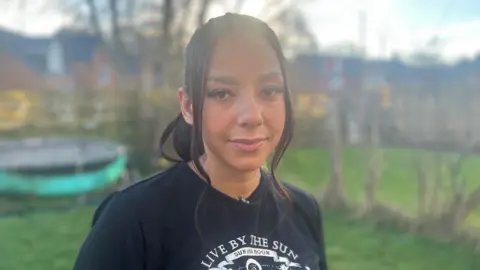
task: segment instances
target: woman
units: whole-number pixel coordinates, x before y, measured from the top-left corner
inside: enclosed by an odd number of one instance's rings
[[[166,129],[161,139],[161,149],[165,156],[176,163],[170,168],[116,194],[103,208],[79,253],[75,266],[79,270],[121,269],[174,270],[203,269],[326,269],[321,216],[318,205],[313,197],[291,186],[278,182],[274,172],[292,137],[292,107],[285,74],[285,60],[276,35],[266,24],[252,17],[228,13],[209,21],[195,32],[186,49],[185,85],[178,91],[181,113]],[[177,159],[167,155],[163,149],[167,139],[172,135]],[[270,172],[260,169],[272,152]]]

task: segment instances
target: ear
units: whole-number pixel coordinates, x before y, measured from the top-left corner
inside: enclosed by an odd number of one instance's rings
[[[178,97],[180,104],[180,108],[185,122],[191,125],[193,124],[193,108],[192,103],[188,94],[183,87],[182,87],[178,89]]]

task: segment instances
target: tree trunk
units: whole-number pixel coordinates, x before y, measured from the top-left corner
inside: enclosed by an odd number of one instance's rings
[[[429,224],[436,224],[436,226],[441,228],[441,230],[446,237],[453,237],[461,228],[468,216],[480,206],[480,186],[478,187],[472,192],[468,194],[466,187],[466,179],[460,175],[463,163],[466,159],[466,155],[463,155],[449,166],[449,171],[451,183],[451,197],[449,201],[439,214],[432,213]],[[437,189],[441,191],[441,187]]]
[[[452,211],[455,211],[455,224],[459,225],[463,224],[470,214],[477,209],[480,205],[480,186],[479,186],[470,194],[466,200],[462,200],[464,203],[454,208],[452,206]],[[462,199],[466,197],[464,196],[458,195]]]
[[[382,166],[381,162],[383,158],[383,152],[380,146],[380,134],[379,127],[380,123],[379,114],[380,112],[378,107],[374,104],[373,111],[371,117],[370,142],[371,149],[369,161],[367,165],[367,173],[365,187],[365,210],[368,212],[372,210],[376,203],[376,190],[381,177],[382,171]]]
[[[117,0],[109,0],[109,5],[111,22],[112,34],[112,38],[115,43],[120,42],[121,38],[120,37],[120,30],[118,20],[119,15],[118,13],[118,9]]]
[[[428,196],[427,187],[427,176],[425,172],[424,166],[422,161],[418,158],[413,160],[415,168],[416,168],[418,185],[418,202],[417,217],[423,220],[427,212],[426,210],[427,202],[427,194]]]
[[[115,76],[116,83],[116,87],[120,87],[125,86],[123,73],[126,69],[128,65],[127,61],[125,57],[127,55],[127,51],[122,38],[122,35],[119,24],[119,19],[118,0],[109,0],[110,25],[111,29],[112,43],[109,47],[110,53],[116,70],[120,76]]]
[[[431,215],[435,215],[439,212],[440,196],[440,195],[442,191],[443,183],[443,174],[441,168],[443,168],[442,156],[439,154],[435,154],[433,164],[433,172],[434,170],[433,181],[434,181],[432,189],[432,196],[430,202],[429,213],[430,211]]]
[[[86,3],[88,7],[89,13],[89,19],[90,25],[93,29],[95,36],[96,36],[103,41],[103,34],[100,25],[99,20],[98,11],[96,7],[95,2],[94,0],[86,0]]]
[[[342,150],[342,140],[340,123],[339,118],[338,102],[335,97],[332,101],[332,106],[330,115],[331,119],[330,139],[330,150],[331,172],[331,178],[326,187],[323,198],[324,202],[328,207],[335,208],[343,208],[347,206],[346,197],[344,191],[343,177],[342,166],[342,158],[341,154]]]

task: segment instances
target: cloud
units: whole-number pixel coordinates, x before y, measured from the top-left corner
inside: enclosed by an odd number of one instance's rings
[[[407,0],[327,0],[301,1],[297,0],[306,17],[313,32],[316,36],[320,45],[327,47],[344,43],[358,43],[360,39],[360,11],[363,10],[367,13],[365,43],[370,56],[390,55],[394,53],[407,54],[424,47],[433,37],[438,36],[445,42],[441,51],[448,60],[461,57],[470,57],[480,53],[480,16],[476,19],[471,16],[462,21],[458,19],[454,22],[447,22],[441,26],[433,27],[433,24],[422,17],[437,17],[431,9],[426,10],[422,13],[424,6],[412,5],[417,1],[403,2]],[[0,17],[0,25],[12,29],[30,34],[50,34],[69,22],[67,18],[59,12],[51,11],[47,13],[39,13],[46,0],[38,0],[29,4],[21,10],[17,9],[11,9]],[[248,0],[242,12],[248,14],[256,16],[262,11],[266,1]],[[213,8],[210,16],[216,16],[222,14],[226,11],[224,5],[218,5]],[[384,35],[386,42],[386,51],[382,52],[379,42]],[[415,19],[410,13],[426,15]]]
[[[463,56],[470,57],[480,54],[480,19],[463,22],[449,24],[441,33],[441,36],[444,37],[445,41],[444,51],[447,56],[454,58]]]
[[[47,0],[37,0],[36,2],[28,1],[28,4],[21,7],[10,8],[5,15],[0,16],[0,26],[28,34],[37,35],[47,35],[53,33],[61,27],[69,22],[66,16],[55,10],[44,10]]]
[[[361,1],[355,0],[338,0],[334,1],[320,0],[308,5],[303,8],[310,26],[317,37],[320,45],[329,46],[344,42],[358,42],[361,40],[360,35],[361,23],[360,16],[362,10],[366,14],[365,21],[365,30],[366,28],[365,42],[367,49],[370,53],[375,53],[378,47],[380,33],[387,32],[387,26],[391,24],[395,15],[392,11],[392,6],[393,0],[365,0]]]
[[[438,36],[445,41],[441,53],[449,60],[461,57],[470,57],[479,53],[480,47],[480,19],[446,23],[440,27],[432,27],[430,23],[423,26],[421,20],[414,23],[404,12],[400,12],[399,0],[339,0],[333,1],[319,0],[303,8],[305,14],[313,31],[316,35],[321,46],[330,46],[341,43],[350,42],[359,43],[360,23],[360,10],[365,10],[367,15],[366,26],[367,31],[365,41],[367,52],[372,56],[382,55],[380,44],[381,37],[384,36],[386,41],[386,54],[390,55],[394,53],[407,54],[424,47],[433,37]]]
[[[474,57],[480,53],[480,26],[480,19],[460,22],[453,22],[446,24],[442,27],[435,27],[414,29],[407,35],[403,38],[409,39],[412,45],[408,46],[404,46],[400,49],[406,52],[410,52],[418,49],[427,48],[428,43],[435,38],[438,38],[438,50],[446,60],[453,60],[466,57]]]

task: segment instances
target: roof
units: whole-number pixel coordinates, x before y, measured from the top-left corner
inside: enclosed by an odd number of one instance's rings
[[[68,66],[75,63],[88,62],[92,60],[94,55],[95,51],[101,44],[100,39],[88,33],[75,31],[64,30],[57,33],[53,38],[61,44],[63,50],[65,63]]]
[[[100,43],[98,39],[87,33],[75,31],[63,30],[52,36],[47,37],[43,36],[38,37],[26,36],[10,31],[4,29],[0,29],[0,52],[8,53],[10,55],[26,64],[30,68],[39,73],[48,73],[46,61],[47,57],[47,53],[50,45],[53,41],[58,41],[61,45],[63,50],[65,63],[67,67],[80,62],[88,62],[92,60],[96,49]]]
[[[422,82],[426,80],[430,80],[439,82],[464,79],[469,76],[480,73],[480,56],[473,61],[460,63],[452,66],[441,65],[430,67],[422,67],[410,66],[398,60],[363,60],[358,58],[348,57],[343,57],[342,62],[343,74],[345,78],[357,78],[362,76],[373,77],[383,76],[386,80],[393,82]],[[328,67],[334,57],[326,55],[309,54],[300,55],[293,61],[295,66],[300,66],[304,69],[307,69],[315,72],[317,76],[321,76],[328,77],[332,74]]]
[[[50,38],[46,37],[26,37],[19,34],[4,29],[0,29],[0,52],[7,53],[17,59],[18,59],[37,72],[41,72],[45,70],[46,62],[45,56],[50,42]]]
[[[92,61],[96,50],[101,44],[101,40],[89,33],[82,31],[64,29],[51,36],[46,37],[42,36],[38,37],[26,36],[10,31],[4,29],[0,29],[0,52],[8,53],[10,55],[26,64],[30,68],[39,73],[44,74],[48,73],[47,64],[47,53],[50,45],[54,42],[59,42],[62,48],[64,61],[68,73],[71,66],[78,63],[86,63]],[[140,68],[136,57],[126,53],[122,53],[121,60],[122,72],[129,74],[135,74],[139,72]]]
[[[467,61],[453,65],[441,65],[426,67],[411,66],[404,63],[399,60],[364,60],[357,58],[342,58],[342,73],[345,80],[346,84],[350,83],[357,84],[357,83],[382,80],[397,85],[417,85],[433,93],[440,91],[452,83],[475,81],[480,75],[480,56],[472,61]],[[309,54],[300,55],[289,64],[292,89],[303,92],[313,92],[324,91],[333,74],[332,60],[338,58],[327,55]]]

